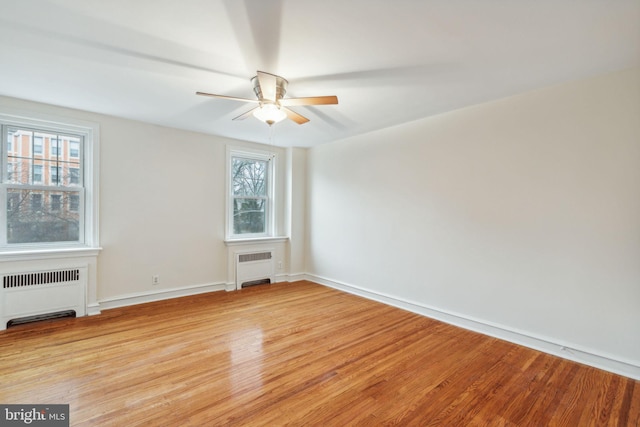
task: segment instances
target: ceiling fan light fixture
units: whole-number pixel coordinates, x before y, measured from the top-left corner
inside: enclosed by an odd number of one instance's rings
[[[283,98],[287,90],[288,81],[280,76],[260,71],[257,71],[257,75],[251,79],[257,99],[240,98],[233,96],[215,94],[203,92],[196,92],[197,95],[238,101],[258,104],[259,106],[240,115],[232,119],[235,120],[243,120],[252,115],[270,126],[287,118],[300,125],[309,122],[309,119],[296,112],[285,107],[294,106],[334,105],[339,103],[336,95],[328,96],[321,96],[294,98]]]
[[[287,117],[287,114],[283,111],[275,104],[263,104],[254,110],[253,115],[260,120],[264,122],[270,126],[283,120]]]

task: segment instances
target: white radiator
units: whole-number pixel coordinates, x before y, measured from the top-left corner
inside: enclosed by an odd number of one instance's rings
[[[240,289],[243,287],[265,283],[275,283],[274,255],[272,250],[264,251],[246,253],[236,253],[236,289]]]
[[[2,274],[0,294],[0,330],[6,329],[8,321],[46,315],[73,310],[77,316],[84,316],[86,312],[86,302],[87,266],[80,267],[55,270],[20,272]]]

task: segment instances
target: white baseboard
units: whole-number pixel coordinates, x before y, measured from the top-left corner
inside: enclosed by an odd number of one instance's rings
[[[291,273],[287,274],[282,274],[276,275],[276,283],[287,282],[293,282],[303,280],[307,280],[307,277],[305,273]]]
[[[573,361],[628,377],[640,381],[640,362],[624,360],[610,355],[606,355],[568,343],[559,342],[552,338],[535,336],[532,334],[502,325],[495,324],[444,310],[381,293],[311,274],[305,274],[304,279],[311,281],[369,299],[393,306],[450,324],[527,347]]]
[[[96,314],[100,313],[100,309],[108,309],[133,305],[163,300],[180,297],[218,291],[223,291],[228,289],[226,283],[214,283],[212,284],[207,284],[190,286],[181,288],[163,289],[151,292],[139,293],[103,299],[99,301],[98,309]],[[235,284],[233,286],[235,290]]]
[[[100,305],[99,303],[92,303],[87,306],[87,315],[90,316],[97,315],[101,314]]]

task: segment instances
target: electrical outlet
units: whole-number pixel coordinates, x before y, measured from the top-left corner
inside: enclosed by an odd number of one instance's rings
[[[280,271],[283,267],[282,261],[279,261],[278,264],[278,269],[280,269]]]
[[[153,275],[152,278],[152,285],[158,285],[160,283],[159,280],[159,275]]]

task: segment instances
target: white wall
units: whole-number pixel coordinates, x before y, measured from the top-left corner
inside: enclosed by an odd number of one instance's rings
[[[276,272],[283,280],[307,271],[312,279],[366,293],[433,309],[430,313],[440,313],[567,346],[640,369],[640,226],[640,69],[554,87],[437,116],[312,149],[279,150],[279,230],[291,232],[291,244],[273,244],[285,270]],[[101,126],[100,253],[97,267],[98,301],[112,304],[155,293],[203,288],[232,281],[224,238],[225,144],[262,146],[0,96],[3,105],[22,110],[97,122]],[[151,275],[160,274],[161,284],[152,287]]]
[[[308,219],[307,266],[312,278],[352,290],[411,303],[488,325],[630,364],[640,376],[640,116],[640,69],[636,69],[523,94],[317,147],[308,152]]]
[[[189,285],[224,282],[226,278],[226,250],[224,245],[225,191],[225,148],[223,143],[208,136],[118,119],[101,118],[103,148],[101,158],[101,245],[104,249],[99,259],[99,299],[152,290],[151,275],[160,275],[160,287],[174,288]]]
[[[168,296],[189,293],[196,290],[224,289],[225,285],[235,279],[228,274],[228,249],[225,245],[225,204],[226,144],[272,150],[278,152],[279,200],[277,208],[280,213],[277,228],[282,231],[285,227],[282,213],[285,208],[285,188],[286,151],[282,149],[174,129],[133,121],[10,98],[0,97],[3,106],[24,111],[95,122],[100,125],[101,148],[100,159],[100,244],[103,249],[98,257],[97,274],[97,299],[106,307],[157,298],[164,293]],[[274,245],[281,259],[285,257],[285,243]],[[160,285],[153,286],[151,281],[152,275],[160,275]]]
[[[305,217],[307,196],[306,195],[306,157],[307,149],[299,148],[287,148],[287,160],[288,188],[287,193],[288,197],[286,221],[288,228],[287,236],[290,236],[289,246],[288,267],[291,276],[291,280],[302,277],[305,271],[305,238],[306,228]]]

